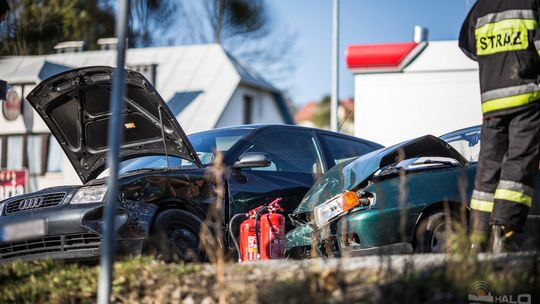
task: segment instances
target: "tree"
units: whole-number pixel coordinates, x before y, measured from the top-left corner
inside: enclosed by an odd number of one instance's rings
[[[19,2],[13,1],[12,9],[4,26],[1,40],[0,55],[25,55],[50,53],[58,42],[73,40],[84,40],[90,49],[97,47],[96,42],[99,37],[112,37],[114,33],[114,14],[112,8],[95,0],[46,0],[38,1],[24,0]]]
[[[146,47],[163,43],[163,40],[168,38],[170,31],[177,19],[178,7],[177,0],[130,0],[128,43],[130,47]],[[111,6],[117,0],[109,0]]]
[[[12,8],[7,21],[2,27],[0,46],[0,55],[38,55],[52,52],[54,45],[62,41],[83,40],[87,49],[98,49],[97,39],[115,36],[115,1],[111,0],[23,0],[19,2],[13,1]],[[131,0],[130,19],[128,33],[129,46],[135,47],[152,45],[168,32],[174,22],[177,7],[173,0]]]
[[[311,120],[317,128],[329,129],[330,123],[331,99],[329,95],[325,95],[318,105],[312,116]],[[338,126],[340,131],[349,134],[353,134],[354,130],[354,111],[351,111],[351,109],[346,109],[344,106],[345,101],[340,101],[340,104],[338,112]]]
[[[278,29],[268,15],[268,9],[264,0],[209,0],[197,1],[181,0],[179,7],[179,11],[183,16],[178,24],[179,28],[177,40],[181,43],[191,44],[196,43],[220,43],[226,51],[238,59],[248,64],[274,82],[279,82],[287,77],[294,68],[294,45],[297,37],[285,29]]]
[[[295,36],[284,29],[280,30],[271,22],[265,0],[130,0],[128,42],[130,47],[142,47],[160,44],[169,44],[220,43],[229,54],[249,65],[275,83],[287,79],[294,66],[294,48]],[[12,9],[7,21],[0,28],[0,55],[38,55],[52,52],[54,45],[62,41],[83,40],[87,49],[98,49],[97,42],[98,38],[114,37],[116,0],[21,0],[12,2]]]
[[[329,129],[330,121],[330,102],[331,100],[330,95],[325,95],[321,101],[320,102],[311,119],[315,126],[319,128]]]

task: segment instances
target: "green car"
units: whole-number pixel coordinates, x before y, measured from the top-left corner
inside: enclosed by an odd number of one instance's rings
[[[309,191],[291,216],[297,227],[285,236],[286,251],[289,257],[302,258],[315,255],[324,256],[354,256],[374,254],[390,254],[420,252],[444,252],[447,222],[466,224],[469,211],[467,205],[472,193],[480,143],[480,127],[476,126],[447,134],[439,138],[429,135],[377,150],[355,159],[337,165],[326,173]],[[540,229],[539,204],[535,202],[540,200],[540,192],[536,191],[526,230],[535,232]],[[527,246],[539,246],[535,233],[526,242]],[[540,189],[539,183],[535,189]]]

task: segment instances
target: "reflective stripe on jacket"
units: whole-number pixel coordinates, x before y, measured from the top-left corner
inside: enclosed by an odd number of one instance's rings
[[[467,56],[479,62],[481,95],[482,97],[482,112],[487,116],[511,113],[526,107],[540,100],[540,59],[539,0],[478,0],[472,8],[464,22],[460,33],[459,46]]]

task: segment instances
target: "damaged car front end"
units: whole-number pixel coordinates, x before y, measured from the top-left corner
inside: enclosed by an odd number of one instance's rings
[[[480,127],[476,126],[448,133],[438,138],[428,135],[369,153],[353,161],[335,166],[313,186],[292,215],[296,219],[303,220],[296,229],[286,235],[286,247],[290,256],[298,258],[313,256],[356,256],[376,254],[391,254],[421,252],[445,252],[449,249],[448,236],[458,225],[466,233],[469,212],[468,205],[473,189],[480,144]],[[529,212],[523,245],[524,250],[539,250],[540,242],[537,232],[540,227],[540,179],[537,179],[532,207]]]
[[[460,202],[467,200],[467,193],[470,193],[470,181],[474,179],[474,169],[462,155],[441,139],[428,135],[369,153],[355,160],[338,165],[332,169],[312,187],[292,216],[299,218],[311,218],[286,236],[286,247],[291,256],[301,258],[306,249],[313,246],[314,252],[321,256],[363,255],[379,253],[406,253],[419,250],[415,243],[415,232],[421,216],[448,205],[459,210]]]
[[[4,201],[0,213],[2,232],[0,246],[0,262],[8,262],[14,259],[31,260],[46,258],[70,260],[94,259],[99,256],[103,230],[102,226],[107,187],[104,179],[99,179],[82,186],[57,187],[42,190],[31,194],[20,196]],[[155,217],[158,211],[181,206],[191,214],[198,214],[202,220],[206,211],[215,201],[215,188],[206,181],[203,170],[186,172],[184,177],[180,177],[171,170],[156,170],[153,174],[148,172],[133,172],[122,175],[119,181],[121,187],[115,219],[116,249],[120,255],[139,255],[146,249],[156,247],[149,243],[152,226],[156,224]]]
[[[54,76],[39,84],[28,96],[28,100],[54,134],[84,185],[54,187],[7,199],[0,204],[0,262],[8,262],[14,259],[30,260],[42,258],[75,259],[79,260],[98,257],[102,234],[103,205],[107,196],[107,186],[104,178],[107,174],[106,161],[107,148],[106,130],[110,116],[108,100],[113,69],[109,67],[90,67],[70,71]],[[196,214],[204,214],[204,209],[215,202],[215,190],[205,177],[205,172],[191,144],[157,92],[140,73],[128,71],[126,82],[127,91],[123,113],[125,117],[125,134],[120,155],[121,176],[119,180],[120,189],[115,224],[117,239],[116,249],[121,254],[140,254],[149,238],[149,234],[157,211],[182,200],[184,209]]]

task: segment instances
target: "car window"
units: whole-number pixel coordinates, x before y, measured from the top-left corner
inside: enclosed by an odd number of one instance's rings
[[[479,157],[480,149],[480,129],[477,129],[457,134],[453,134],[450,136],[444,135],[440,138],[444,140],[448,143],[461,154],[470,162],[477,162]]]
[[[285,172],[295,172],[317,174],[322,173],[322,164],[313,133],[308,131],[300,130],[287,130],[281,129],[279,130],[273,130],[263,133],[253,140],[249,147],[243,152],[259,152],[268,154],[271,159],[271,166],[262,168],[253,168],[248,170],[280,171]]]
[[[373,150],[373,148],[366,144],[356,141],[344,138],[333,136],[326,135],[322,135],[322,140],[325,145],[330,153],[333,160],[335,164],[339,164],[343,162],[357,157],[365,154]]]
[[[214,158],[214,152],[219,151],[226,154],[228,150],[246,136],[251,133],[251,129],[225,129],[223,130],[216,130],[192,134],[188,136],[191,143],[198,156],[203,164],[207,165],[213,162]]]

